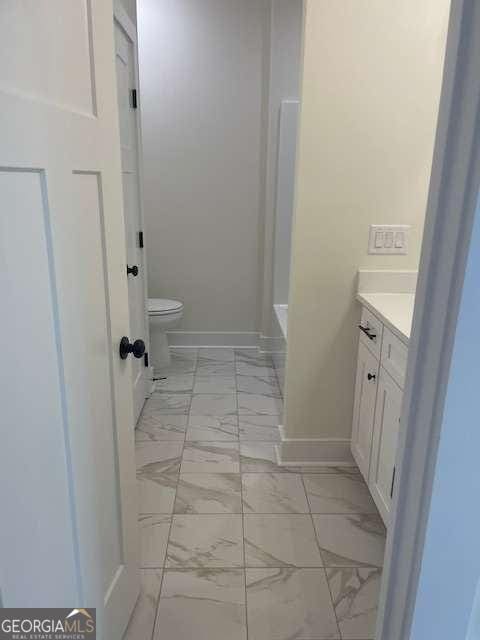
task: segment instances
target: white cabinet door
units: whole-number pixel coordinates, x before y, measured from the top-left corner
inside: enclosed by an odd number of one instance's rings
[[[120,337],[130,335],[118,122],[115,82],[113,16],[112,1],[54,0],[3,0],[0,4],[0,276],[2,356],[0,379],[2,441],[0,448],[0,580],[4,607],[97,607],[98,640],[120,640],[139,592],[135,472],[130,360],[119,359]]]
[[[394,482],[396,451],[403,392],[386,371],[381,366],[380,370],[375,415],[375,422],[369,480],[369,487],[376,504],[386,525],[388,525]]]
[[[351,447],[352,453],[359,468],[367,482],[368,482],[374,418],[379,363],[376,357],[360,341],[358,352],[357,369],[355,391],[354,410]]]

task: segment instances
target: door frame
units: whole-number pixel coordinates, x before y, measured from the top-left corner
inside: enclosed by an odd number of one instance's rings
[[[397,490],[393,499],[391,525],[387,537],[384,574],[380,596],[376,640],[407,640],[410,636],[420,573],[447,388],[462,291],[480,183],[480,74],[478,63],[480,56],[480,4],[475,0],[452,0],[448,31],[443,79],[416,299],[409,353],[396,465],[397,471]]]
[[[143,194],[144,186],[143,155],[142,137],[141,116],[141,99],[138,54],[138,39],[136,26],[129,16],[119,0],[114,0],[114,21],[121,27],[133,44],[134,70],[134,75],[137,94],[137,114],[136,118],[137,136],[137,155],[138,181],[139,215],[144,237],[143,260],[144,277],[145,321],[145,336],[146,352],[150,353],[150,341],[148,307],[148,271],[147,254],[145,244],[146,231],[145,226],[145,214]],[[147,382],[145,385],[147,393],[153,391],[153,368],[150,364],[146,371],[147,381],[150,380],[150,390]]]

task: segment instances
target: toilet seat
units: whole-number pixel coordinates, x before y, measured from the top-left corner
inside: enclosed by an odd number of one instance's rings
[[[148,301],[148,311],[150,316],[159,316],[168,315],[180,312],[183,310],[183,303],[179,301],[169,299],[149,298]]]

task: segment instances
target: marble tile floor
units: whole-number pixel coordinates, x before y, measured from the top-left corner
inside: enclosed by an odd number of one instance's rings
[[[385,529],[360,474],[354,468],[278,467],[275,452],[282,409],[282,399],[271,360],[254,349],[172,349],[172,366],[159,372],[155,391],[146,404],[136,431],[136,453],[141,551],[141,593],[123,640],[373,640],[385,542]]]

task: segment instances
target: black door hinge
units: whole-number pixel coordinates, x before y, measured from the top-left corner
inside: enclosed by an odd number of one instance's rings
[[[149,359],[148,352],[145,352],[144,355],[144,366],[147,367],[149,366]]]
[[[139,231],[138,234],[138,238],[139,248],[144,248],[144,242],[143,231]]]
[[[137,90],[135,89],[131,89],[131,108],[136,109],[137,109]]]
[[[395,483],[396,467],[394,466],[393,470],[391,486],[390,494],[390,498],[393,499],[394,485]]]

